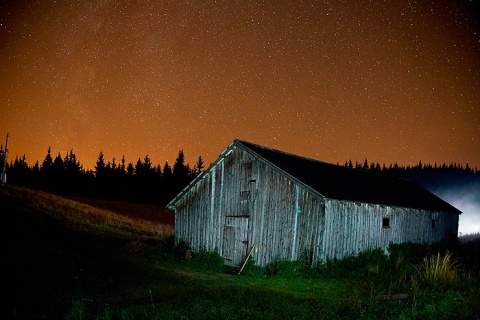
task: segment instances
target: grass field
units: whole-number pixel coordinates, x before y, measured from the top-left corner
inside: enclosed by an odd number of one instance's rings
[[[112,203],[103,204],[87,199],[68,199],[22,188],[11,187],[1,190],[0,197],[2,242],[5,246],[4,259],[5,270],[2,274],[3,307],[0,311],[3,319],[454,319],[476,319],[480,318],[479,243],[473,241],[455,246],[448,261],[443,248],[410,245],[394,247],[390,258],[374,250],[343,261],[332,261],[316,269],[307,268],[303,262],[275,262],[263,270],[249,263],[241,275],[234,275],[232,270],[224,267],[219,255],[203,252],[194,252],[192,260],[180,262],[179,247],[174,247],[171,238],[173,227],[168,213],[159,208],[158,219],[152,217],[151,212],[138,207]],[[429,274],[443,268],[447,280],[425,281],[427,275],[440,280],[441,275]],[[436,258],[438,250],[442,253]]]

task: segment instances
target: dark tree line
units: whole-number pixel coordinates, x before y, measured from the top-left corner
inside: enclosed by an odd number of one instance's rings
[[[60,194],[136,202],[166,204],[204,169],[204,164],[200,155],[193,169],[185,161],[184,150],[180,150],[172,167],[167,161],[164,165],[154,165],[147,154],[144,158],[140,158],[134,163],[126,163],[124,156],[118,161],[115,157],[110,161],[106,160],[104,154],[100,152],[93,170],[85,170],[72,150],[63,156],[59,152],[54,158],[49,147],[44,160],[41,164],[37,161],[32,167],[27,164],[25,155],[16,158],[7,165],[8,183],[44,190]],[[464,166],[456,163],[437,165],[419,163],[415,165],[401,166],[396,163],[388,166],[373,162],[369,163],[367,159],[362,163],[346,161],[344,166],[354,169],[366,170],[371,172],[391,175],[412,180],[427,188],[433,188],[439,185],[480,183],[480,174],[478,168],[471,168],[468,163]]]
[[[8,183],[44,190],[59,194],[136,202],[161,204],[163,205],[167,203],[204,169],[204,164],[200,155],[196,164],[192,169],[185,161],[185,155],[181,149],[172,167],[167,161],[164,165],[154,165],[147,154],[143,159],[139,158],[135,163],[126,163],[124,156],[118,161],[115,157],[110,161],[106,161],[104,154],[100,152],[93,170],[85,170],[72,150],[63,156],[59,153],[53,158],[50,147],[41,165],[38,161],[32,166],[27,165],[25,154],[22,158],[17,157],[7,165]]]
[[[447,164],[436,165],[438,163],[430,164],[424,164],[420,161],[415,165],[400,166],[397,163],[386,166],[385,164],[381,165],[377,162],[369,163],[367,157],[363,163],[355,162],[355,164],[350,160],[345,162],[344,167],[359,169],[377,173],[386,174],[415,181],[419,184],[427,188],[434,188],[439,185],[447,185],[451,184],[464,185],[480,181],[480,172],[477,167],[471,168],[467,162],[465,166],[454,162]]]

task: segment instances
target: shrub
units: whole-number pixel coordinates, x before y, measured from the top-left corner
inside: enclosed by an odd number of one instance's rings
[[[202,251],[192,253],[192,257],[190,260],[186,261],[186,265],[197,270],[209,273],[221,273],[226,271],[224,260],[219,254],[218,251],[213,252],[209,252],[205,250],[200,250]]]

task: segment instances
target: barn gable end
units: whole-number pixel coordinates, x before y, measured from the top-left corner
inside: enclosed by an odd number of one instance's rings
[[[207,170],[203,172],[166,206],[175,211],[175,242],[187,241],[194,250],[218,251],[228,265],[237,266],[242,264],[249,250],[255,245],[252,255],[257,265],[264,266],[275,260],[296,260],[307,257],[313,264],[336,257],[340,258],[372,248],[386,249],[390,243],[408,242],[431,243],[451,238],[457,235],[459,211],[427,191],[409,181],[363,172],[358,176],[357,170],[344,168],[266,148],[236,139]],[[382,225],[388,221],[389,226]]]

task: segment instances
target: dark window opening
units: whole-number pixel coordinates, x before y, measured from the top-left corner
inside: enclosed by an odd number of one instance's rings
[[[435,229],[436,227],[436,220],[434,219],[432,219],[432,224],[431,225],[432,229]]]
[[[390,228],[390,218],[383,218],[382,221],[382,228]]]

